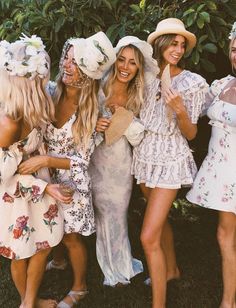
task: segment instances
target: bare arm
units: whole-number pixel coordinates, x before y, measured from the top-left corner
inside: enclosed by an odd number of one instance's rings
[[[165,93],[165,100],[168,105],[172,110],[176,113],[178,126],[181,132],[186,139],[190,140],[194,139],[197,133],[197,125],[192,123],[189,117],[186,109],[183,103],[183,101],[181,95],[176,91],[172,89],[168,89]]]
[[[21,129],[19,121],[15,121],[10,118],[9,117],[4,115],[0,117],[0,147],[8,147],[11,145],[15,142],[19,140],[20,136]]]
[[[46,155],[39,155],[30,158],[20,164],[18,168],[18,172],[21,174],[31,174],[39,170],[40,169],[45,167],[50,168],[61,169],[65,169],[69,170],[70,168],[70,159],[66,158],[59,158]]]

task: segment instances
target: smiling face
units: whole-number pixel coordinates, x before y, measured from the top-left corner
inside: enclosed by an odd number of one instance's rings
[[[233,69],[236,70],[236,37],[230,44],[230,59]]]
[[[76,85],[78,82],[82,77],[82,75],[75,61],[74,56],[74,48],[72,45],[68,50],[64,58],[62,65],[63,72],[62,73],[62,82],[66,85]]]
[[[123,83],[127,83],[131,81],[136,75],[138,71],[138,67],[135,60],[135,55],[134,48],[130,47],[124,47],[118,54],[117,59],[115,64],[117,73],[116,77],[119,81]]]
[[[176,35],[173,39],[168,47],[163,51],[162,56],[164,64],[169,64],[174,66],[178,66],[177,65],[183,56],[185,52],[186,48],[186,41],[184,37],[180,35]]]

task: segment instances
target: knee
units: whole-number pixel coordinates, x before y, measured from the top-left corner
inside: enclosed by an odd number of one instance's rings
[[[68,250],[73,249],[73,248],[79,246],[77,245],[82,243],[81,240],[80,236],[76,234],[72,233],[73,234],[66,234],[63,239],[63,243],[66,247]]]
[[[222,250],[223,250],[228,247],[235,247],[236,245],[235,241],[235,237],[234,230],[232,230],[229,228],[219,225],[217,229],[217,240],[219,245],[221,249]]]
[[[144,250],[147,253],[152,251],[158,249],[159,246],[160,248],[160,242],[158,238],[158,235],[152,233],[151,231],[147,230],[143,230],[141,233],[140,239]]]

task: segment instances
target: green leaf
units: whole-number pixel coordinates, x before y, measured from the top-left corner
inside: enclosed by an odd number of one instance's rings
[[[197,52],[196,48],[192,54],[191,58],[194,64],[197,65],[198,64],[200,59],[200,55],[198,51]]]
[[[208,36],[207,34],[204,35],[202,35],[198,40],[198,44],[200,44],[209,37]]]
[[[215,2],[211,1],[206,1],[206,4],[209,9],[215,11],[217,10],[217,6],[216,6]]]
[[[218,50],[216,45],[212,43],[207,43],[207,44],[203,46],[203,48],[204,50],[209,52],[212,53],[216,54]]]
[[[186,21],[187,25],[187,27],[189,27],[193,24],[194,20],[193,14],[190,14],[187,19],[187,23]]]
[[[210,17],[209,13],[205,12],[201,12],[200,15],[203,20],[208,23],[210,22]]]
[[[55,25],[55,32],[58,33],[61,28],[64,24],[65,20],[64,16],[60,16],[57,21]]]
[[[191,13],[195,12],[196,11],[192,8],[189,9],[183,13],[183,17],[184,17],[190,14]]]
[[[205,23],[204,20],[205,19],[202,19],[201,17],[197,19],[197,25],[199,29],[202,29],[203,28]]]
[[[197,7],[197,12],[199,12],[207,5],[205,4],[200,4],[202,5],[199,5],[198,9]]]

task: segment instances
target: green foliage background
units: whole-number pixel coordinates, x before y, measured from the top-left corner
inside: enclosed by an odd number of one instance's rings
[[[216,63],[219,59],[226,58],[228,43],[228,34],[233,23],[236,19],[236,0],[218,0],[214,1],[208,0],[169,0],[163,1],[159,0],[140,0],[142,1],[122,0],[0,0],[0,39],[5,39],[11,41],[19,37],[22,32],[28,35],[36,34],[42,37],[53,60],[53,68],[56,69],[63,43],[70,37],[86,37],[101,30],[107,33],[112,42],[116,43],[118,39],[126,35],[136,35],[142,39],[146,39],[149,33],[155,29],[157,22],[166,17],[176,17],[182,19],[189,30],[196,34],[198,41],[197,45],[190,57],[189,56],[188,66],[191,70],[212,73],[216,72]]]

